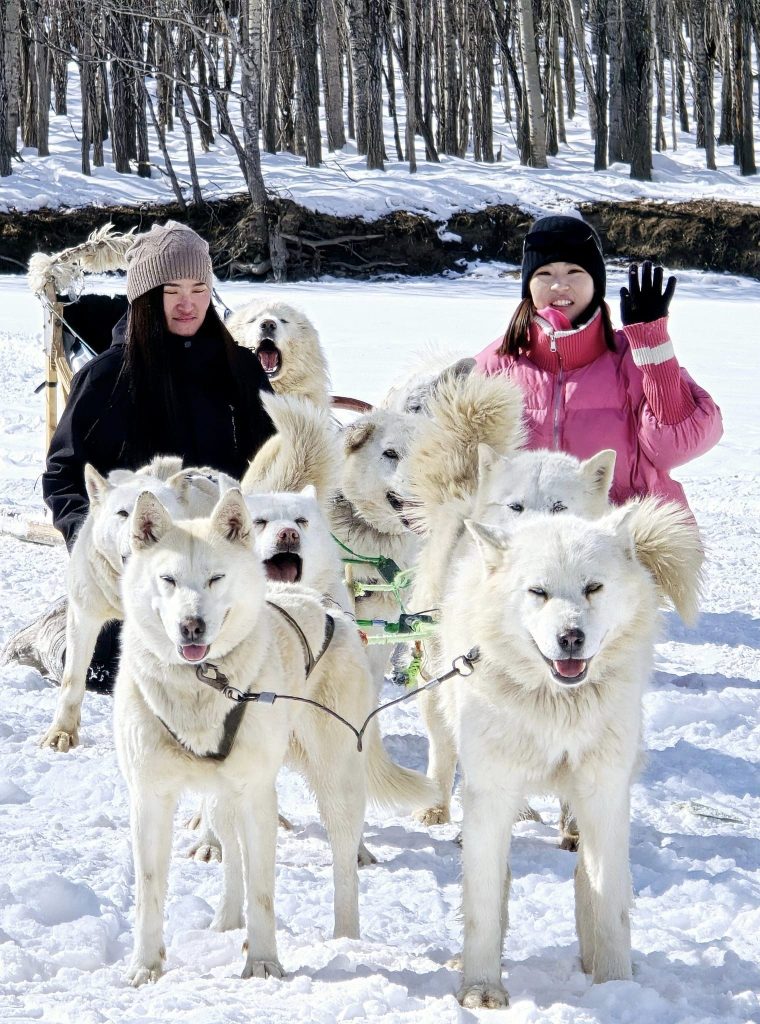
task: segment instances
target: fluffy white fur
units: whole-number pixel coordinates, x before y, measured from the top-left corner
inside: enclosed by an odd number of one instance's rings
[[[327,363],[316,328],[302,311],[277,300],[257,299],[236,310],[226,321],[226,325],[237,342],[252,350],[258,357],[276,393],[298,395],[308,399],[318,406],[326,408],[330,405],[330,381]]]
[[[90,503],[89,512],[76,539],[67,568],[66,660],[53,721],[41,743],[63,753],[77,744],[87,671],[101,627],[110,620],[122,618],[120,586],[124,565],[130,553],[128,519],[138,495],[145,490],[153,492],[174,514],[188,516],[202,514],[212,506],[202,486],[199,490],[192,475],[181,469],[181,460],[175,457],[158,457],[138,471],[113,470],[106,479],[88,464],[85,468],[85,483]]]
[[[702,552],[696,528],[680,507],[645,501],[592,522],[572,516],[541,515],[526,520],[509,532],[480,523],[470,526],[479,547],[465,558],[443,605],[442,634],[446,660],[477,645],[482,656],[470,678],[441,687],[443,712],[454,735],[463,772],[463,845],[464,977],[458,999],[469,1008],[506,1006],[507,994],[501,983],[502,942],[508,919],[509,850],[512,825],[527,796],[553,790],[573,807],[581,833],[576,877],[576,921],[583,969],[597,982],[631,978],[629,911],[631,892],[628,862],[629,790],[641,747],[641,699],[651,668],[662,589],[687,609],[696,608]]]
[[[304,398],[290,395],[271,395],[262,393],[263,403],[277,430],[257,452],[243,478],[241,486],[245,494],[260,492],[296,492],[309,484],[315,487],[320,502],[325,506],[339,485],[341,469],[341,448],[337,429],[327,410]]]
[[[359,555],[391,558],[403,571],[414,564],[419,542],[402,519],[402,503],[397,491],[399,474],[421,417],[376,408],[370,413],[359,417],[343,429],[343,465],[340,489],[335,495],[330,510],[330,523],[334,536]],[[366,619],[377,618],[395,621],[401,613],[398,602],[392,593],[367,591],[354,597],[353,585],[384,583],[377,569],[370,565],[347,564],[346,574],[356,617]],[[391,645],[373,645],[367,649],[378,694],[389,662]],[[346,551],[340,551],[344,557],[351,557]]]
[[[333,851],[336,936],[359,937],[357,863],[366,789],[380,802],[393,803],[425,790],[425,779],[390,764],[375,726],[368,731],[364,753],[358,753],[352,733],[321,710],[284,700],[248,707],[229,756],[221,762],[197,756],[217,749],[231,702],[195,677],[198,662],[213,664],[239,689],[309,697],[332,707],[352,722],[361,722],[374,704],[364,656],[352,621],[334,609],[335,634],[327,655],[306,680],[303,648],[296,632],[266,600],[276,602],[298,620],[314,652],[320,650],[325,632],[325,612],[317,592],[292,585],[268,584],[253,541],[251,517],[239,490],[226,492],[209,518],[176,523],[157,498],[147,491],[137,499],[131,522],[132,553],[123,580],[125,620],[122,655],[115,697],[115,733],[119,760],[129,788],[136,883],[135,947],[127,978],[135,985],[158,978],[163,971],[163,912],[170,855],[173,812],[181,792],[188,788],[208,795],[213,827],[223,843],[224,893],[212,927],[222,930],[246,926],[247,952],[243,976],[283,976],[275,940],[274,887],[277,816],[275,778],[286,758],[303,772],[315,794]]]

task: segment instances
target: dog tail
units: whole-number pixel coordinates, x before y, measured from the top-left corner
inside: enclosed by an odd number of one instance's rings
[[[339,446],[336,431],[328,411],[301,397],[262,394],[262,401],[277,430],[257,452],[242,480],[241,487],[244,494],[272,492],[298,492],[308,485],[314,485],[319,500],[323,504],[339,486],[340,472]]]
[[[382,742],[376,718],[368,725],[364,740],[364,755],[367,759],[366,784],[368,798],[375,804],[381,807],[402,812],[407,812],[430,806],[437,798],[437,790],[431,781],[424,775],[418,772],[401,766],[392,761]]]
[[[522,398],[519,388],[502,376],[485,376],[479,373],[472,373],[466,376],[443,376],[429,400],[429,419],[422,418],[403,471],[414,501],[420,505],[421,519],[425,519],[425,509],[433,509],[451,500],[469,496],[477,489],[478,471],[478,444],[487,444],[501,455],[516,450],[524,441]]]
[[[675,502],[663,502],[654,496],[628,502],[612,514],[620,519],[631,535],[637,558],[653,577],[663,595],[670,600],[685,623],[690,624],[696,620],[702,583],[702,571],[705,554],[698,527],[689,510]]]

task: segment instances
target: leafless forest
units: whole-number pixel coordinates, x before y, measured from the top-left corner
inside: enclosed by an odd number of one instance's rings
[[[578,83],[585,89],[597,171],[612,162],[629,162],[632,178],[650,179],[653,151],[674,148],[680,132],[690,132],[708,167],[715,167],[715,143],[732,144],[741,175],[756,174],[752,119],[760,115],[760,0],[141,0],[0,0],[0,176],[11,175],[20,146],[48,153],[49,113],[65,114],[75,88],[82,102],[81,171],[103,165],[108,152],[118,173],[149,175],[155,139],[181,209],[186,206],[166,145],[167,132],[181,130],[186,140],[194,204],[205,202],[195,171],[196,149],[206,150],[220,134],[234,146],[264,236],[266,199],[259,150],[295,152],[314,168],[351,137],[370,168],[382,169],[388,160],[407,161],[410,174],[416,170],[414,137],[423,142],[426,161],[471,152],[476,161],[499,161],[505,141],[495,142],[492,105],[498,101],[513,132],[510,142],[523,165],[541,166],[564,146],[566,118],[575,117]],[[387,154],[382,116],[393,120],[393,152]],[[78,69],[78,81],[66,73],[72,60]],[[396,110],[397,95],[404,95],[403,110]]]

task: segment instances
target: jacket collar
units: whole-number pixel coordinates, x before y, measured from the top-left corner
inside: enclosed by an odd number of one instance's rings
[[[598,309],[587,323],[577,328],[573,327],[571,321],[559,310],[548,307],[537,312],[529,328],[530,343],[525,355],[540,369],[555,373],[561,369],[568,370],[577,369],[588,364],[606,352],[607,348],[600,309]]]

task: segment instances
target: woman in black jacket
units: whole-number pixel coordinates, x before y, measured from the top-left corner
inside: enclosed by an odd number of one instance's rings
[[[89,509],[84,482],[84,466],[90,462],[102,475],[118,468],[136,469],[158,455],[180,455],[184,465],[207,466],[239,478],[274,428],[261,403],[260,392],[272,389],[254,353],[236,345],[211,303],[212,266],[207,243],[191,229],[171,220],[138,237],[128,253],[126,330],[118,323],[111,347],[83,367],[73,378],[71,393],[49,448],[42,494],[70,550]],[[113,628],[106,627],[98,642],[87,682],[109,688],[117,655]]]

